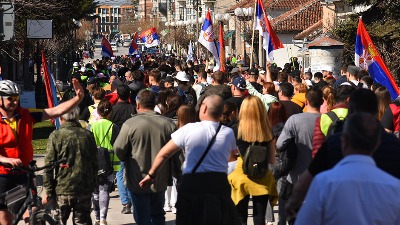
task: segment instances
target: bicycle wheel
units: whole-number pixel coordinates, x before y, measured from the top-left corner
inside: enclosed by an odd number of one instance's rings
[[[37,212],[31,217],[31,221],[30,224],[37,225],[57,225],[56,221],[48,214],[44,212]]]

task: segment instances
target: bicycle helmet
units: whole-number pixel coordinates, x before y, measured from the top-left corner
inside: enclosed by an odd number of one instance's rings
[[[14,82],[9,80],[1,80],[0,83],[0,96],[7,96],[16,95],[20,95],[20,89],[18,85]]]

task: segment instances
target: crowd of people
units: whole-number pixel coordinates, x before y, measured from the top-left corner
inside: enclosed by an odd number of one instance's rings
[[[68,159],[59,169],[45,172],[44,186],[47,190],[42,203],[56,199],[61,212],[61,222],[65,225],[72,211],[74,224],[92,225],[90,208],[94,211],[95,225],[106,225],[110,194],[117,187],[121,203],[121,214],[132,214],[137,225],[165,224],[165,212],[176,212],[176,224],[222,225],[247,224],[248,219],[249,201],[253,201],[252,214],[254,225],[287,224],[334,224],[397,224],[400,220],[400,198],[397,194],[400,186],[400,149],[399,136],[400,98],[392,101],[386,88],[374,82],[368,73],[352,65],[342,65],[340,76],[333,77],[331,67],[315,73],[303,71],[291,62],[281,68],[267,62],[265,69],[256,65],[249,69],[240,66],[228,71],[214,71],[212,63],[182,60],[172,57],[166,58],[140,57],[97,60],[87,64],[74,63],[68,78],[71,85],[64,91],[61,104],[53,108],[30,112],[19,105],[20,88],[10,80],[0,81],[1,115],[0,162],[14,166],[25,165],[33,158],[32,137],[32,124],[44,119],[60,117],[62,126],[49,135],[45,163],[63,158]],[[267,172],[260,177],[249,176],[243,168],[249,148],[256,145],[266,150]],[[17,174],[5,166],[0,166],[0,193],[27,182],[23,174]],[[0,224],[9,225],[12,217],[0,198]],[[103,156],[98,149],[107,149],[112,169],[108,171],[102,170]],[[278,203],[280,216],[275,219],[273,208]]]

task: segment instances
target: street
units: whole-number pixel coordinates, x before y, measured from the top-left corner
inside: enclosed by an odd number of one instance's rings
[[[119,199],[118,191],[116,190],[110,194],[110,200],[108,214],[107,219],[108,225],[132,225],[136,224],[133,218],[133,214],[121,214],[122,207],[121,203]],[[168,211],[165,216],[166,218],[166,225],[174,225],[175,221],[176,215]],[[44,155],[35,155],[34,158],[37,162],[37,166],[44,166]],[[251,217],[252,213],[252,203],[250,200],[249,207],[249,212],[248,225],[253,225],[253,218]],[[276,221],[278,217],[277,212],[278,206],[274,207],[275,216]],[[71,217],[72,217],[72,213],[67,225],[73,225]],[[17,225],[23,225],[25,224],[22,220]],[[92,216],[93,224],[94,222],[94,212],[90,215]],[[276,222],[273,224],[275,225],[278,223]],[[41,194],[43,195],[43,191]]]

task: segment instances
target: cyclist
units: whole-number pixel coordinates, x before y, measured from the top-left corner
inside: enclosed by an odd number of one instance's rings
[[[78,105],[81,101],[83,97],[83,88],[75,78],[73,84],[76,96],[65,102],[60,104],[56,107],[32,111],[22,108],[19,104],[19,100],[21,92],[19,86],[11,80],[4,80],[0,81],[0,112],[2,117],[0,121],[0,162],[11,164],[13,167],[22,165],[27,166],[29,162],[33,159],[33,148],[32,143],[33,127],[34,123],[53,118],[58,117]],[[27,182],[27,178],[25,174],[12,172],[11,169],[0,166],[0,193],[3,193],[19,185]],[[11,224],[13,215],[8,211],[3,199],[0,199],[0,224],[7,225]],[[23,217],[25,222],[29,223],[29,214],[27,211]]]

